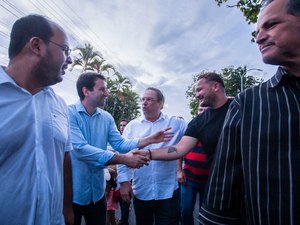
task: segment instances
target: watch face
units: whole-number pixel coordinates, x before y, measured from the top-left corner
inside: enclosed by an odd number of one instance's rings
[[[111,178],[111,176],[108,169],[106,167],[104,170],[104,176],[106,181],[109,181]]]

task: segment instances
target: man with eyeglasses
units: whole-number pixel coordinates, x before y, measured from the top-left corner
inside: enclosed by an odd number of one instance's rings
[[[150,161],[148,166],[133,170],[132,175],[130,170],[125,165],[118,165],[118,175],[117,180],[120,184],[120,190],[123,200],[129,203],[134,194],[133,201],[137,225],[179,225],[179,188],[177,180],[177,161],[168,161],[170,162],[154,161]],[[173,140],[163,143],[152,144],[146,148],[148,149],[156,148],[176,144],[184,134],[186,127],[185,121],[175,116],[170,117],[162,113],[164,102],[164,96],[160,90],[152,87],[146,89],[141,100],[143,116],[129,122],[126,127],[123,134],[124,138],[142,138],[156,131],[165,127],[171,127],[174,134]],[[132,186],[129,184],[132,177]]]
[[[9,56],[9,64],[0,68],[0,163],[0,201],[2,205],[0,211],[0,224],[14,224],[31,225],[35,224],[54,225],[73,224],[71,177],[71,168],[69,152],[72,148],[69,136],[69,124],[67,107],[64,101],[54,93],[50,86],[62,81],[66,69],[72,61],[69,55],[68,38],[63,29],[57,24],[40,15],[30,15],[17,19],[12,28],[8,52]]]

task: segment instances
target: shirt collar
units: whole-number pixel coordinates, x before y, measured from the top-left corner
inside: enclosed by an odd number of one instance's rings
[[[78,101],[75,105],[76,110],[79,112],[84,112],[89,115],[89,114],[86,110],[81,101]],[[91,116],[93,116],[97,114],[101,114],[102,111],[103,110],[97,107],[95,113]]]
[[[284,80],[282,79],[288,76],[288,73],[281,67],[280,66],[274,76],[269,79],[269,81],[268,81],[271,87],[276,87]]]
[[[166,119],[166,116],[168,115],[166,115],[161,112],[159,118],[155,121],[153,122],[155,122]],[[149,122],[145,117],[144,115],[139,118],[141,122],[145,121],[143,122]]]

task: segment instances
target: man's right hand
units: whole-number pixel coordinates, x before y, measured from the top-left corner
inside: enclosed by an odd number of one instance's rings
[[[120,193],[123,200],[124,201],[128,203],[130,203],[133,196],[133,191],[131,185],[129,181],[124,182],[120,183]]]
[[[149,159],[141,154],[140,155],[140,150],[133,150],[121,156],[125,157],[124,158],[124,162],[122,163],[131,168],[139,168],[145,165],[148,165]]]

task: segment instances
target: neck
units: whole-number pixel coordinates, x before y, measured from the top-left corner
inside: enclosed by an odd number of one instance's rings
[[[219,97],[216,103],[212,108],[215,109],[217,109],[221,107],[227,103],[228,99],[229,98],[225,95],[223,95]]]
[[[21,87],[25,89],[32,94],[34,94],[40,91],[43,87],[36,82],[36,79],[34,79],[33,74],[29,65],[25,65],[21,63],[15,62],[10,62],[8,66],[5,68],[4,69],[7,74]]]
[[[153,115],[145,115],[145,118],[149,121],[154,122],[160,117],[161,111],[159,114]]]
[[[89,115],[93,115],[95,113],[96,109],[96,107],[92,106],[89,104],[88,103],[86,99],[82,100],[81,102],[85,109],[88,113]]]

